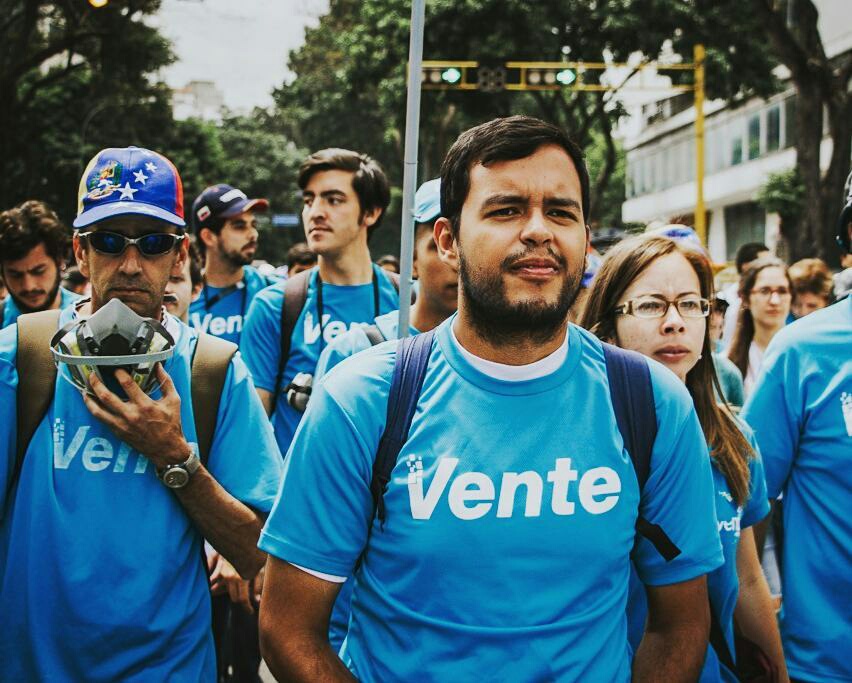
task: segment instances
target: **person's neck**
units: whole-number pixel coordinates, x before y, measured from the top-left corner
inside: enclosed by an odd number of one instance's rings
[[[54,310],[60,308],[61,304],[62,292],[61,288],[62,287],[58,288],[55,296],[53,300],[48,307],[48,310]]]
[[[472,354],[482,359],[507,365],[526,365],[540,360],[555,352],[564,342],[567,332],[567,319],[549,339],[542,341],[539,335],[533,333],[520,335],[510,339],[505,339],[495,342],[482,335],[472,322],[462,302],[453,328],[456,338],[463,347]]]
[[[369,251],[365,242],[364,244],[352,245],[344,251],[335,254],[319,255],[318,260],[319,275],[324,283],[336,285],[357,285],[372,282],[373,269]]]
[[[204,278],[206,284],[218,288],[225,288],[235,285],[242,280],[244,274],[242,266],[237,266],[218,257],[218,255],[212,252],[208,252],[205,262]]]
[[[765,350],[771,340],[775,335],[784,325],[772,326],[761,325],[755,321],[755,331],[753,340],[761,350]]]
[[[444,311],[439,311],[429,306],[428,300],[422,296],[422,290],[421,295],[411,306],[410,313],[410,325],[420,332],[427,332],[435,328],[448,318],[451,314]]]

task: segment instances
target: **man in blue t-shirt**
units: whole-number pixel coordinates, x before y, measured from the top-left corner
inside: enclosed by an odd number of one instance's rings
[[[249,199],[243,191],[226,184],[219,184],[206,188],[193,202],[190,220],[203,259],[204,288],[191,305],[189,314],[190,324],[198,330],[239,344],[248,309],[255,295],[272,283],[251,266],[257,247],[258,234],[256,213],[268,210],[269,204],[266,199]]]
[[[722,563],[715,518],[710,464],[701,429],[685,387],[667,370],[649,361],[658,425],[647,481],[641,491],[614,417],[601,342],[566,321],[583,274],[588,235],[589,180],[581,152],[559,129],[530,117],[512,117],[483,124],[462,134],[445,158],[441,179],[442,217],[435,224],[435,238],[442,260],[459,263],[459,313],[438,326],[413,421],[383,497],[385,522],[373,524],[372,467],[385,422],[396,343],[381,344],[340,363],[317,386],[285,463],[285,478],[259,545],[270,554],[261,617],[263,652],[272,672],[286,680],[398,680],[593,681],[694,680],[702,666],[709,628],[705,574]],[[651,605],[646,636],[631,662],[625,611],[636,520],[639,514],[661,528],[681,553],[668,563],[649,541],[640,537],[633,556]],[[355,571],[349,631],[338,659],[326,638],[328,619],[341,582]]]
[[[758,381],[743,410],[743,418],[753,427],[765,464],[768,494],[773,501],[783,494],[782,604],[780,627],[790,678],[805,681],[852,681],[852,541],[852,519],[849,514],[852,497],[852,351],[852,296],[782,329],[769,344]],[[849,190],[840,227],[840,242],[852,253],[852,186]]]
[[[62,271],[69,255],[70,232],[53,211],[42,202],[30,200],[0,214],[0,280],[4,281],[8,292],[7,299],[0,301],[0,329],[12,325],[20,314],[53,309],[64,308],[81,297],[61,286]]]
[[[380,224],[390,200],[388,181],[381,167],[367,155],[347,150],[333,148],[319,151],[309,156],[301,166],[298,181],[304,200],[302,215],[308,247],[318,256],[318,267],[298,277],[308,277],[305,301],[293,326],[287,356],[282,358],[282,313],[286,287],[284,282],[268,287],[251,303],[241,344],[241,352],[251,372],[260,397],[271,419],[281,452],[285,455],[303,412],[288,403],[288,392],[297,376],[313,375],[321,351],[335,338],[351,328],[371,323],[376,316],[398,309],[398,291],[389,274],[371,262],[367,238]]]
[[[82,179],[73,248],[79,267],[92,283],[92,299],[63,310],[58,323],[69,332],[56,346],[67,355],[80,355],[85,343],[93,362],[100,353],[82,334],[81,322],[118,300],[138,316],[152,320],[134,342],[144,352],[150,339],[173,340],[174,353],[155,368],[157,388],[148,390],[122,367],[113,371],[124,400],[108,388],[109,374],[89,373],[83,392],[79,372],[60,362],[50,405],[28,444],[19,472],[16,466],[17,355],[20,322],[0,332],[0,611],[4,631],[0,643],[0,681],[216,681],[207,572],[201,557],[204,537],[247,579],[253,578],[265,561],[255,545],[264,517],[271,506],[281,473],[280,456],[248,372],[238,355],[230,360],[218,402],[215,429],[205,464],[201,462],[191,395],[191,364],[199,334],[162,309],[168,275],[178,273],[187,257],[181,181],[171,162],[155,152],[131,147],[101,150],[90,162]],[[98,339],[115,355],[120,326],[113,318],[110,336]]]

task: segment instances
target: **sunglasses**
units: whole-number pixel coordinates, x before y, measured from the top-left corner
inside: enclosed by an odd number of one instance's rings
[[[180,242],[184,240],[187,236],[168,233],[150,233],[137,238],[130,238],[118,233],[106,231],[91,231],[78,233],[78,237],[88,240],[89,244],[99,253],[112,256],[117,256],[122,254],[128,246],[133,245],[145,256],[156,256],[164,254],[170,251]]]

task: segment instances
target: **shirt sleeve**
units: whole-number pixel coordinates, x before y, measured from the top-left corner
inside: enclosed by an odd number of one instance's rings
[[[322,350],[314,375],[314,382],[318,381],[333,368],[345,359],[358,352],[371,346],[369,339],[361,327],[356,327],[335,338]]]
[[[370,485],[375,454],[385,421],[386,399],[393,362],[393,352],[376,347],[361,354],[358,362],[346,360],[317,386],[286,457],[282,485],[259,541],[260,549],[285,561],[314,571],[337,576],[349,576],[366,543],[373,512]]]
[[[650,363],[658,421],[658,431],[652,452],[649,476],[642,493],[639,512],[648,522],[659,526],[679,549],[681,554],[668,562],[647,538],[639,535],[634,560],[640,579],[647,585],[665,585],[689,580],[712,571],[723,563],[722,549],[716,525],[713,478],[708,448],[690,397],[682,383],[669,370]]]
[[[278,283],[261,291],[253,300],[247,312],[245,324],[240,340],[240,348],[244,361],[251,373],[255,386],[266,391],[274,391],[277,378],[280,355],[281,332],[280,328],[281,314],[284,298],[283,283]]]
[[[741,523],[742,528],[747,528],[756,524],[765,518],[770,513],[770,505],[768,497],[764,466],[757,445],[753,437],[749,439],[756,455],[749,462],[750,479],[749,492],[749,499],[744,508]]]
[[[785,382],[778,355],[769,359],[764,366],[761,379],[749,397],[743,410],[742,417],[754,431],[754,436],[763,459],[768,497],[774,499],[778,497],[786,484],[798,446],[801,427],[801,420],[795,396],[787,395],[798,391],[799,381]]]
[[[6,508],[6,497],[10,479],[13,473],[16,453],[16,393],[18,380],[16,366],[17,342],[17,325],[11,325],[0,331],[0,521],[2,521],[4,512]]]
[[[214,438],[208,464],[212,476],[232,495],[247,505],[263,513],[269,513],[281,478],[283,466],[272,428],[254,388],[251,377],[238,353],[232,361],[227,373],[225,387],[222,393]]]

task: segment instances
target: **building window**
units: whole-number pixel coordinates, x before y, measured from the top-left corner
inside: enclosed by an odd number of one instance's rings
[[[776,104],[769,108],[766,114],[766,149],[767,153],[777,151],[780,147],[780,105]]]
[[[784,129],[785,133],[784,138],[784,143],[785,149],[796,145],[796,97],[794,93],[784,101],[784,112],[785,124]]]
[[[748,159],[751,160],[758,158],[760,155],[760,113],[758,112],[749,117],[748,124]]]
[[[766,213],[756,202],[746,202],[725,207],[724,211],[727,259],[734,260],[738,247],[750,242],[764,242],[766,229]]]
[[[730,124],[730,153],[731,165],[737,165],[743,162],[743,122],[741,118],[735,118]]]

